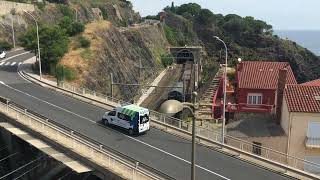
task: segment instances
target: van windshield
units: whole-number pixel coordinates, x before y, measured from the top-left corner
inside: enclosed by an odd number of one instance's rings
[[[144,114],[146,115],[140,116],[140,124],[143,124],[148,122],[149,121],[149,117],[148,114]]]

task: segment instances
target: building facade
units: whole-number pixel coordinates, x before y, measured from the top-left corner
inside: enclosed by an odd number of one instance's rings
[[[284,92],[283,103],[281,114],[281,125],[283,129],[288,137],[287,146],[287,154],[293,156],[308,160],[315,163],[320,164],[320,86],[318,86],[313,83],[304,83],[306,84],[294,85],[287,85]],[[303,168],[307,171],[315,173],[320,173],[320,169],[313,167],[301,164],[300,166],[304,166]]]
[[[297,83],[291,68],[288,62],[274,62],[252,61],[245,61],[247,62],[242,62],[237,65],[235,81],[235,95],[236,99],[234,103],[228,103],[227,108],[229,112],[275,112],[277,103],[277,96],[281,93],[283,89],[285,84],[297,84]]]

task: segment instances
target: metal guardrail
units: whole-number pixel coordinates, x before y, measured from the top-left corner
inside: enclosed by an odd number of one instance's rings
[[[127,179],[137,180],[138,179],[152,179],[156,180],[163,179],[175,179],[159,171],[136,160],[102,144],[90,138],[79,132],[77,132],[69,128],[21,106],[5,98],[0,97],[0,111],[13,119],[17,123],[31,130],[36,133],[39,133],[47,138],[56,142],[87,159],[101,167],[105,168],[118,175]]]
[[[318,164],[299,158],[265,147],[256,145],[250,142],[245,141],[241,139],[227,135],[225,138],[225,145],[221,145],[221,132],[218,132],[211,129],[205,128],[200,126],[196,126],[196,133],[198,139],[231,149],[240,153],[244,153],[258,159],[281,167],[286,169],[293,170],[297,169],[299,174],[309,175],[313,178],[320,179],[317,175],[312,175],[307,172],[304,172],[304,166],[314,167],[320,174],[320,164]],[[189,124],[182,121],[182,120],[175,118],[150,110],[150,118],[152,122],[167,126],[168,128],[172,128],[186,134],[191,135],[191,129]],[[119,102],[110,106],[115,106],[117,104],[131,104],[124,101],[109,97],[105,95],[96,93],[87,89],[83,90],[78,90],[73,86],[69,84],[65,83],[65,85],[60,88],[74,94],[106,105],[111,105],[105,100],[114,100],[114,102]],[[260,153],[258,154],[253,153],[253,149],[259,149]],[[25,73],[25,75],[34,80],[39,81],[39,80]],[[76,92],[91,92],[89,95],[85,93],[80,94]],[[93,95],[94,98],[90,97]],[[53,86],[48,84],[46,85]]]

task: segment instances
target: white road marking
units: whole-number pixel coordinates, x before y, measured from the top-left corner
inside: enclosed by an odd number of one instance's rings
[[[6,62],[1,62],[0,65],[1,66]]]
[[[10,62],[7,62],[3,65],[6,66],[10,64]]]
[[[168,155],[185,162],[189,164],[191,164],[191,162],[184,159],[180,157],[170,153],[161,149],[144,142],[132,137],[125,135],[129,138],[140,143],[157,150],[163,153]],[[198,165],[194,165],[197,167],[210,173],[220,177],[227,180],[232,180],[228,178],[221,175],[210,170]]]
[[[90,119],[77,114],[71,111],[67,110],[63,108],[48,102],[40,99],[36,97],[24,92],[7,85],[1,81],[0,82],[0,83],[9,88],[13,90],[40,101],[57,108],[74,115],[81,118],[89,121],[95,124],[97,124],[98,123]],[[184,159],[180,157],[170,153],[166,151],[151,145],[147,143],[132,137],[125,135],[128,138],[145,145],[149,147],[159,151],[170,156],[180,160],[186,163],[191,164],[191,162]],[[222,178],[226,180],[232,180],[219,174],[203,167],[198,165],[196,165],[196,167]]]
[[[13,62],[12,61],[11,66],[14,66],[16,63],[17,62]]]
[[[12,59],[18,56],[30,53],[30,51],[26,51],[28,52],[24,52],[13,56],[7,58],[1,61],[3,61],[4,62],[8,60]]]
[[[71,111],[65,109],[53,104],[46,101],[40,99],[36,97],[24,92],[14,88],[0,81],[0,83],[9,88],[13,90],[23,94],[30,97],[42,102],[54,107],[58,108],[59,109],[74,115],[81,118],[85,119],[91,122],[96,123],[96,122],[87,118],[77,114]]]
[[[23,63],[21,62],[19,62],[18,65],[19,66]]]

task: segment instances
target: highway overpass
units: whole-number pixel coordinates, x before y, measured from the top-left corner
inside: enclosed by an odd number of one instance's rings
[[[99,125],[102,116],[106,109],[66,96],[62,94],[42,87],[29,82],[18,75],[17,70],[19,63],[32,57],[34,54],[28,53],[17,55],[21,53],[21,50],[10,54],[8,59],[0,63],[0,96],[10,99],[16,103],[33,111],[77,132],[80,132],[86,136],[100,143],[121,153],[177,179],[190,179],[191,144],[190,141],[167,133],[157,129],[153,128],[146,134],[136,137],[129,136],[120,130]],[[196,150],[196,179],[202,180],[227,179],[235,179],[239,180],[256,179],[272,180],[277,179],[292,179],[284,175],[238,159],[238,158],[228,155],[207,147],[197,145]]]

